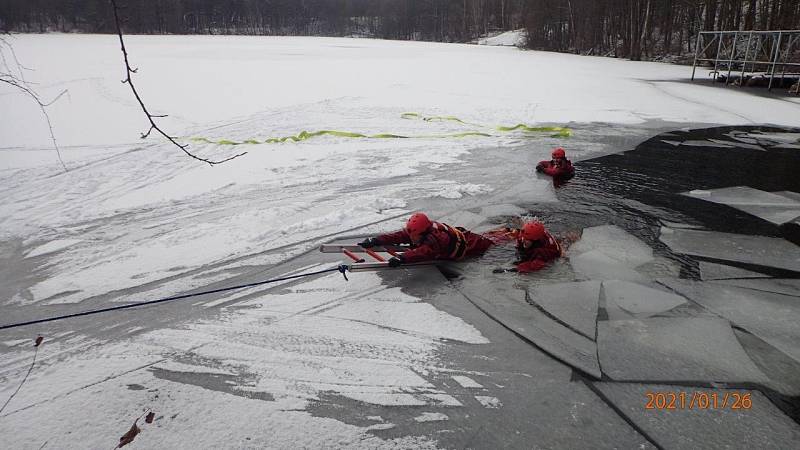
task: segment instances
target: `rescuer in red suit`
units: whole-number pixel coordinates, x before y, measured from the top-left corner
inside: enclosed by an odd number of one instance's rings
[[[533,221],[524,224],[521,229],[505,228],[488,232],[484,235],[491,239],[498,245],[516,239],[517,260],[513,269],[496,269],[495,272],[516,271],[522,273],[534,272],[543,269],[552,261],[562,256],[562,249],[557,239],[546,230],[543,224],[537,221]]]
[[[536,171],[544,173],[555,178],[567,179],[574,176],[575,170],[570,160],[566,159],[566,155],[564,149],[559,147],[552,151],[551,156],[553,158],[549,161],[542,161],[537,164]]]
[[[493,245],[493,241],[480,234],[473,233],[460,227],[455,227],[442,223],[431,221],[424,213],[415,213],[409,219],[404,229],[391,233],[380,235],[374,238],[369,238],[359,243],[361,247],[368,248],[384,245],[410,244],[411,248],[388,261],[390,267],[396,267],[402,264],[436,260],[451,260],[455,261],[481,255]]]

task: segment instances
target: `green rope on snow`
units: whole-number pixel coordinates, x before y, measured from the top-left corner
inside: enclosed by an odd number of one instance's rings
[[[330,135],[340,137],[371,139],[427,139],[460,138],[472,136],[487,137],[493,137],[489,134],[480,132],[467,132],[437,135],[427,135],[407,136],[387,133],[368,135],[359,133],[334,130],[321,130],[314,132],[303,131],[297,135],[278,138],[271,138],[261,141],[250,139],[243,141],[233,141],[225,139],[215,141],[204,137],[198,137],[190,138],[191,141],[195,142],[220,145],[270,144],[277,143],[282,143],[290,141],[295,142],[300,142],[315,137],[325,135]]]
[[[519,124],[512,126],[497,126],[493,127],[464,121],[454,116],[424,116],[418,113],[411,112],[401,114],[401,118],[406,119],[420,119],[424,121],[452,121],[468,125],[486,128],[492,128],[498,131],[505,132],[510,132],[519,130],[528,133],[554,133],[550,137],[571,137],[571,129],[565,127],[551,126],[535,127],[524,124]]]
[[[354,132],[335,130],[329,130],[309,131],[303,130],[299,134],[290,136],[270,138],[263,141],[255,139],[249,139],[242,141],[235,141],[224,139],[215,141],[204,137],[198,137],[190,138],[191,141],[219,145],[269,144],[290,142],[300,142],[316,137],[326,135],[338,137],[368,139],[437,139],[470,137],[474,136],[481,137],[497,137],[493,134],[477,131],[469,131],[458,133],[408,136],[389,133],[382,133],[370,135]],[[402,119],[418,119],[426,121],[452,121],[466,125],[492,129],[502,132],[522,131],[524,133],[552,133],[550,137],[566,138],[571,136],[571,129],[564,127],[549,126],[543,127],[534,127],[524,124],[518,124],[514,126],[500,126],[492,127],[466,122],[454,116],[424,116],[418,113],[411,112],[401,114]]]

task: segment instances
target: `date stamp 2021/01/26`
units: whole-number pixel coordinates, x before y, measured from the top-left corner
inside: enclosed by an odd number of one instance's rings
[[[651,392],[647,391],[645,395],[645,409],[656,410],[718,410],[722,409],[741,410],[748,410],[752,408],[752,404],[751,393],[731,391],[719,392],[691,391],[661,391]]]

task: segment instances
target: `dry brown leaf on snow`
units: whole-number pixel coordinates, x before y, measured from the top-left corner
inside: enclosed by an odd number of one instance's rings
[[[138,418],[132,426],[131,429],[122,436],[118,445],[117,448],[120,448],[132,442],[139,433],[140,433],[141,429],[137,426]]]

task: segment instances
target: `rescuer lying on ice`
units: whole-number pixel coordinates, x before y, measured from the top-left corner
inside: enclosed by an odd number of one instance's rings
[[[575,172],[574,168],[570,160],[566,159],[566,155],[564,149],[559,147],[552,151],[551,155],[552,159],[549,161],[542,161],[537,164],[536,169],[537,172],[542,172],[555,178],[571,178]]]
[[[365,240],[358,245],[367,248],[383,245],[411,244],[411,248],[401,254],[388,260],[389,267],[396,267],[404,263],[410,263],[437,260],[457,260],[480,255],[493,245],[493,241],[479,234],[473,233],[461,227],[455,227],[442,223],[431,221],[424,213],[415,213],[409,219],[404,229]]]
[[[460,227],[452,227],[446,224],[432,221],[423,213],[415,213],[409,219],[404,229],[364,240],[359,245],[366,248],[384,245],[411,244],[411,248],[399,255],[388,260],[389,267],[397,267],[401,264],[437,260],[458,260],[481,255],[492,246],[516,240],[518,255],[517,267],[510,270],[524,273],[536,271],[543,268],[551,261],[561,256],[561,248],[557,240],[547,232],[541,223],[535,221],[524,224],[521,230],[506,228],[490,231],[484,235],[470,232]]]

